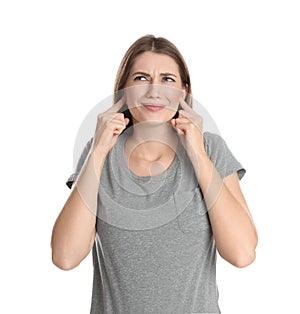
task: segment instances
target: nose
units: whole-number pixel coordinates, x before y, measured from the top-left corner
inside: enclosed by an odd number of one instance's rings
[[[158,84],[149,84],[148,87],[146,95],[149,98],[160,98],[161,96],[161,90],[162,86]]]

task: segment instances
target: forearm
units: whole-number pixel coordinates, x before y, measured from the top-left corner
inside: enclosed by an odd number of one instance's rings
[[[76,267],[88,254],[94,242],[97,205],[97,198],[101,173],[105,157],[97,156],[93,154],[88,157],[76,182],[69,197],[56,221],[53,229],[51,242],[52,250],[52,259],[54,264],[63,269],[67,270]]]
[[[255,257],[255,248],[257,244],[257,233],[252,218],[245,202],[238,199],[234,196],[234,191],[231,191],[221,177],[206,153],[201,153],[196,158],[196,162],[194,162],[194,168],[197,169],[196,175],[206,203],[211,224],[218,251],[224,259],[236,266],[242,267],[251,263]]]

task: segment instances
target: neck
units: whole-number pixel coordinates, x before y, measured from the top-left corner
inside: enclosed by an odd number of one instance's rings
[[[157,121],[146,121],[140,123],[134,124],[133,129],[133,133],[127,141],[125,149],[126,151],[126,155],[129,156],[133,153],[137,158],[141,158],[150,161],[157,160],[166,154],[169,154],[176,151],[178,140],[176,132],[170,123]]]

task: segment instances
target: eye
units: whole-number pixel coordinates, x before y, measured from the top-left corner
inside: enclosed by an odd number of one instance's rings
[[[145,81],[148,79],[144,76],[140,75],[141,76],[136,76],[134,79],[134,81]]]
[[[175,80],[171,77],[163,77],[162,80],[166,82],[175,82]]]

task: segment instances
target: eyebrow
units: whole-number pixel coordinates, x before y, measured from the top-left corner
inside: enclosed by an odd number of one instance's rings
[[[177,77],[174,73],[168,72],[163,73],[159,74],[162,76],[174,76],[176,79]]]
[[[142,71],[139,71],[135,72],[131,75],[133,76],[137,75],[141,75],[149,77],[150,75],[151,74]],[[160,76],[174,76],[176,79],[177,77],[174,73],[168,72],[163,72],[165,73],[160,73]]]
[[[138,75],[149,76],[151,75],[145,72],[139,71],[135,72],[131,75],[133,76]]]

